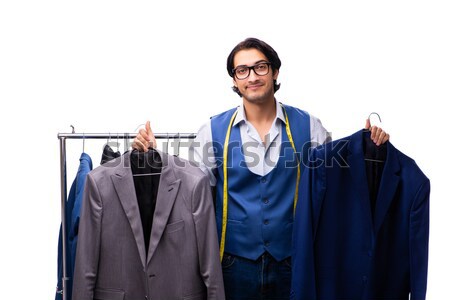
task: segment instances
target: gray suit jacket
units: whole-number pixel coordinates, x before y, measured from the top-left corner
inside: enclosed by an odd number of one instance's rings
[[[160,152],[163,163],[148,252],[145,253],[144,237],[130,163],[130,151],[120,157],[91,171],[87,176],[80,224],[74,277],[73,300],[107,299],[112,300],[131,300],[150,299],[154,300],[197,299],[225,299],[212,197],[208,179],[202,171],[185,160]]]

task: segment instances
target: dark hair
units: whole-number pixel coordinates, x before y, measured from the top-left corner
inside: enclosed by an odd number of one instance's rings
[[[230,77],[233,77],[234,61],[235,54],[241,50],[250,49],[256,49],[262,52],[267,58],[271,65],[273,72],[279,70],[281,66],[281,61],[278,56],[277,52],[269,45],[263,41],[256,38],[248,38],[236,45],[229,55],[227,59],[227,70]],[[276,80],[274,80],[274,93],[280,88],[280,84],[277,84]],[[237,87],[233,86],[232,89],[240,96],[242,96]]]

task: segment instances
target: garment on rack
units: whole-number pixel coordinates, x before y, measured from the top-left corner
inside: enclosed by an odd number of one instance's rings
[[[390,142],[386,143],[386,161],[365,160],[364,151],[364,138],[371,133],[359,131],[352,135],[312,150],[308,165],[305,169],[300,186],[300,195],[295,217],[293,240],[293,270],[291,300],[336,299],[410,299],[425,299],[427,280],[429,222],[429,204],[430,182],[413,160],[395,148]],[[379,169],[381,165],[382,170],[369,174],[368,169]],[[376,199],[372,203],[370,198],[376,188]],[[368,177],[374,180],[368,182]]]
[[[130,160],[131,152],[126,152],[123,156],[98,167],[87,176],[83,207],[81,216],[73,292],[73,300],[106,299],[122,299],[126,300],[145,299],[224,299],[224,293],[212,197],[208,179],[202,171],[185,160],[160,152],[162,166],[148,250],[146,253],[142,224]]]
[[[121,154],[120,151],[115,151],[107,144],[106,144],[103,149],[102,156],[100,164],[103,164],[118,157],[120,157]]]
[[[148,252],[149,243],[157,197],[159,183],[162,166],[161,158],[157,150],[150,149],[146,152],[142,152],[135,150],[133,150],[130,156],[131,167],[133,175],[133,179],[136,192],[136,196],[138,203],[142,226],[143,230],[146,253]]]
[[[73,279],[73,271],[75,263],[75,259],[78,235],[78,229],[81,206],[85,181],[87,175],[92,169],[92,161],[89,155],[85,153],[82,153],[80,159],[80,164],[75,179],[72,184],[70,189],[68,198],[65,207],[65,218],[67,243],[66,244],[66,276],[68,277],[67,284],[67,300],[71,300],[71,295]],[[55,297],[56,300],[62,300],[63,257],[62,242],[62,226],[61,226],[59,235],[58,248],[58,261],[57,274],[58,278],[57,285],[57,291]]]

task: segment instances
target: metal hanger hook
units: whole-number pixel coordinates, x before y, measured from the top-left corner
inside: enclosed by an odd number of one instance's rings
[[[125,152],[127,151],[129,147],[128,144],[128,140],[129,138],[128,133],[124,133],[124,152]]]
[[[180,143],[181,145],[180,140],[180,134],[178,131],[176,140],[177,142],[177,146],[175,155],[176,154],[178,156],[179,156],[180,150]]]
[[[163,141],[163,146],[162,151],[166,153],[169,153],[169,144],[170,146],[169,138],[169,134],[170,133],[166,132],[166,141],[165,145]]]
[[[381,118],[379,114],[375,112],[373,112],[369,114],[368,118],[370,123],[372,124],[370,121],[370,119],[372,115],[376,115],[377,116],[380,123],[382,123]]]

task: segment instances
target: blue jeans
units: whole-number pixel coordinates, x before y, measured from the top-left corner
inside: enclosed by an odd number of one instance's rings
[[[226,299],[229,300],[289,300],[290,293],[291,273],[291,262],[290,258],[278,262],[271,256],[267,252],[255,261],[232,255],[225,253],[222,262],[222,269],[224,280]]]

